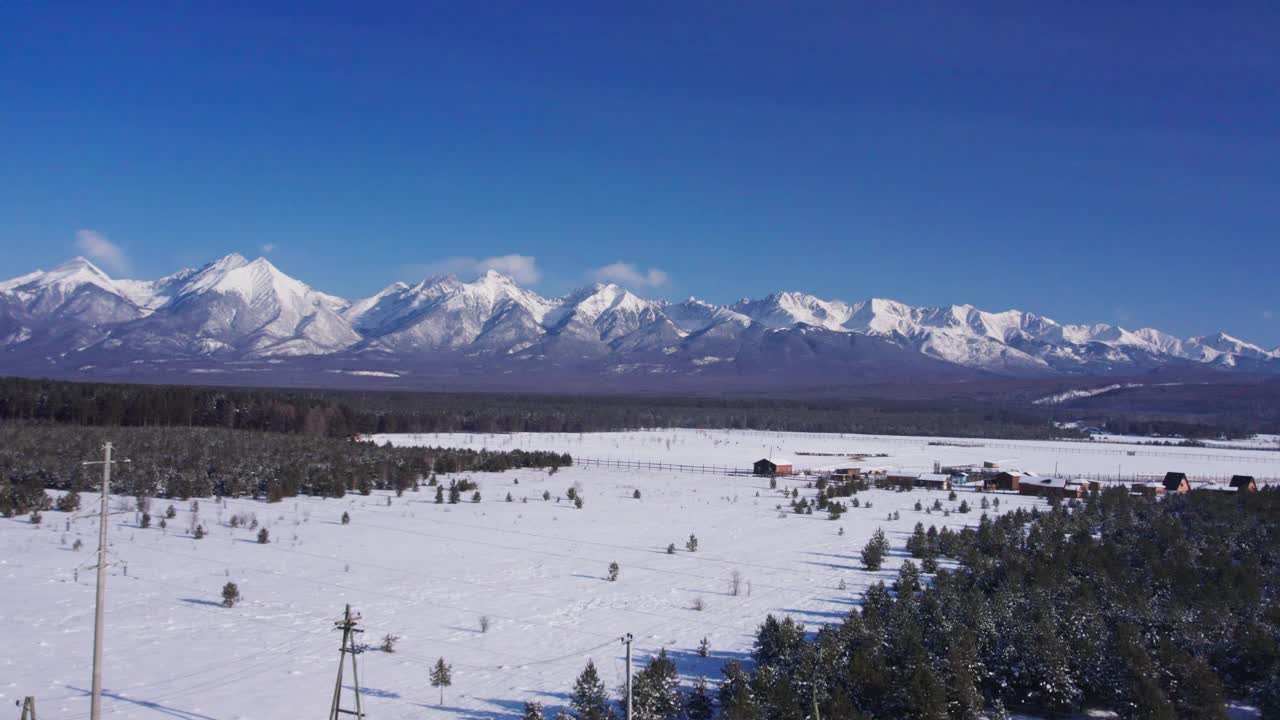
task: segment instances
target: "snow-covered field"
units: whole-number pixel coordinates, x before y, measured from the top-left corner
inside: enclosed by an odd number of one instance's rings
[[[649,461],[673,464],[712,465],[748,469],[757,458],[776,455],[792,460],[798,470],[832,468],[840,466],[882,467],[892,470],[928,472],[936,461],[948,465],[977,465],[989,460],[1005,467],[1043,474],[1077,474],[1110,476],[1159,475],[1173,470],[1208,479],[1245,473],[1260,478],[1280,478],[1280,453],[1263,450],[1274,445],[1274,436],[1261,436],[1256,440],[1259,451],[1170,447],[1113,442],[1031,441],[726,430],[657,430],[640,432],[567,434],[548,433],[377,435],[370,438],[379,443],[453,446],[505,450],[517,448],[544,449],[571,453],[574,457]],[[862,460],[849,460],[856,455],[872,456]]]
[[[782,498],[762,478],[573,466],[553,474],[530,470],[468,475],[480,484],[482,502],[436,505],[431,487],[397,498],[384,493],[333,500],[298,498],[271,505],[251,500],[201,500],[197,516],[210,534],[199,541],[188,535],[196,513],[183,501],[165,531],[155,527],[169,501],[154,500],[152,528],[139,528],[131,498],[112,498],[111,568],[108,586],[104,716],[118,718],[267,719],[318,716],[328,711],[338,657],[334,622],[348,602],[363,616],[364,641],[375,647],[386,633],[402,636],[393,655],[373,649],[359,656],[366,712],[373,718],[513,718],[528,698],[559,707],[588,657],[594,659],[611,689],[623,681],[622,633],[634,633],[638,658],[667,647],[684,675],[717,678],[722,661],[748,653],[754,630],[767,613],[787,613],[812,626],[841,619],[869,583],[893,576],[914,523],[974,525],[980,516],[916,512],[915,501],[953,506],[942,492],[866,492],[842,520],[778,512]],[[94,496],[86,494],[79,513],[46,512],[38,527],[24,518],[0,520],[0,617],[8,629],[0,664],[0,703],[35,695],[42,720],[87,718],[93,612]],[[807,466],[843,464],[840,457],[793,455],[798,451],[890,452],[884,464],[952,462],[955,454],[989,458],[992,449],[932,445],[915,440],[740,432],[665,431],[585,435],[444,436],[392,437],[398,443],[557,449],[588,457],[744,466],[773,447]],[[894,550],[884,570],[861,571],[857,554],[876,527],[886,530]],[[454,666],[454,683],[440,708],[427,669],[440,656]],[[1055,455],[1043,443],[995,454],[1044,468]],[[236,513],[251,515],[271,532],[269,545],[256,544],[256,530],[228,526]],[[238,584],[245,600],[232,609],[220,607],[220,588],[230,579]],[[1042,501],[1002,494],[1000,512]],[[1088,467],[1085,456],[1061,455],[1064,470]],[[576,510],[564,496],[576,483],[586,502]],[[710,642],[711,658],[694,653],[703,636]],[[605,579],[610,562],[621,565],[617,582]],[[683,550],[690,533],[698,535],[698,552]],[[743,579],[737,596],[730,589],[735,571]],[[1258,475],[1280,474],[1270,467],[1249,467]],[[1160,467],[1161,458],[1126,459]]]

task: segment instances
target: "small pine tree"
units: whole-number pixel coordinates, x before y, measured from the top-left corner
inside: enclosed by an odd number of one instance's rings
[[[575,682],[574,689],[570,699],[570,706],[579,720],[613,720],[614,715],[610,707],[607,694],[593,661],[589,660],[586,666]]]
[[[56,510],[63,512],[73,512],[79,509],[81,500],[79,492],[73,489],[59,498],[56,504]]]
[[[72,549],[75,551],[79,551],[83,546],[82,539],[77,538],[72,545]]]
[[[381,641],[381,650],[386,653],[395,653],[395,645],[400,638],[397,636],[389,633],[384,635]]]
[[[696,653],[703,658],[709,657],[709,640],[705,637],[700,642]]]
[[[198,540],[203,538],[205,535],[205,530],[201,524],[197,524],[192,533],[193,538]]]
[[[232,582],[227,582],[222,589],[222,603],[224,607],[231,608],[241,600],[241,595],[237,585]]]
[[[144,529],[150,528],[151,523],[151,517],[149,513],[144,512],[141,516],[139,524]]]
[[[351,520],[349,513],[346,511],[344,511],[341,517],[341,525],[348,525]]]
[[[914,505],[914,509],[917,511],[921,511],[923,509],[922,504],[921,502],[917,500]]]
[[[521,716],[521,720],[544,720],[544,710],[542,704],[532,701],[527,701],[524,705],[523,712]]]
[[[632,703],[635,717],[644,720],[677,720],[683,707],[679,690],[679,680],[675,664],[663,649],[634,677],[632,685]]]
[[[689,720],[711,720],[714,711],[711,697],[708,688],[706,677],[699,676],[695,681],[686,702],[685,710]]]
[[[171,503],[166,509],[165,514],[166,519],[173,519],[176,515],[176,508]]]
[[[958,506],[957,511],[961,513],[966,513],[970,512],[970,507],[967,502],[967,500],[962,500]]]
[[[687,551],[692,552],[696,552],[698,548],[698,541],[695,535],[691,534],[686,544]]]
[[[550,491],[544,490],[542,497],[544,501],[549,501],[551,497]]]
[[[674,543],[670,543],[667,548],[667,554],[673,555],[676,551],[676,547]]]
[[[582,509],[584,502],[582,495],[578,495],[572,499],[576,509]]]
[[[510,503],[514,502],[514,498],[510,492],[509,491],[506,495],[505,501],[509,503]]]
[[[430,682],[432,687],[440,688],[440,704],[443,705],[443,701],[444,688],[451,686],[452,682],[452,670],[450,665],[446,664],[442,656],[433,667],[430,672]]]
[[[39,510],[33,510],[31,514],[29,519],[31,524],[39,525],[42,521],[42,515]]]
[[[633,499],[640,500],[641,498],[641,492],[638,488],[634,490],[633,495]]]
[[[884,556],[888,548],[888,543],[882,530],[877,528],[873,536],[864,547],[861,554],[862,561],[866,569],[874,571],[879,570],[883,562]]]
[[[608,580],[612,582],[618,579],[620,568],[619,564],[616,562],[611,562],[608,568]]]
[[[948,498],[949,501],[954,501],[957,499],[957,495],[955,491],[951,490],[949,493]]]
[[[461,492],[459,488],[455,485],[451,487],[450,486],[448,500],[449,504],[457,504],[460,502]]]
[[[481,494],[478,490],[474,492],[471,501],[473,503],[481,503]]]
[[[270,541],[269,536],[269,532],[267,528],[263,527],[259,531],[257,535],[257,542],[260,544],[268,544]]]

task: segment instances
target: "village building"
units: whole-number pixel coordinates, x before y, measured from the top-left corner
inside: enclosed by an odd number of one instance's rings
[[[794,465],[791,460],[782,458],[763,458],[754,462],[753,471],[755,475],[765,476],[782,475],[789,475],[794,473]]]
[[[1070,478],[1058,477],[1035,477],[1022,479],[1019,485],[1019,493],[1023,495],[1030,495],[1046,497],[1071,498],[1081,498],[1088,492],[1088,482]]]
[[[1167,472],[1162,484],[1167,493],[1187,493],[1192,489],[1185,473],[1175,472]]]
[[[1017,492],[1023,476],[1021,473],[1017,473],[1006,471],[1000,472],[983,478],[983,488],[986,490],[1000,490]]]
[[[913,484],[917,487],[922,487],[928,489],[943,490],[947,490],[951,489],[952,476],[945,473],[925,473],[916,477]]]
[[[1254,477],[1245,475],[1234,475],[1230,481],[1229,486],[1237,492],[1256,492],[1258,488]]]

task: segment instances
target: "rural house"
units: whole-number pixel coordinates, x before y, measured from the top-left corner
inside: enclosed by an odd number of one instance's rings
[[[762,458],[754,463],[753,470],[754,474],[762,476],[783,475],[788,475],[794,473],[794,465],[791,460],[780,458]]]
[[[1240,475],[1234,475],[1230,481],[1229,486],[1237,492],[1257,492],[1257,487],[1254,476]]]
[[[1167,493],[1186,493],[1190,491],[1191,487],[1185,473],[1175,472],[1167,472],[1163,482],[1163,487]]]

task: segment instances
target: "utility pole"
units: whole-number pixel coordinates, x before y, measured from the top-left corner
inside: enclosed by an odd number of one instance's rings
[[[626,647],[625,717],[625,720],[633,720],[632,695],[632,648],[633,636],[630,632],[621,637],[621,641]]]
[[[352,616],[350,604],[346,605],[343,619],[334,623],[335,629],[341,629],[343,633],[342,644],[340,650],[340,658],[329,720],[338,720],[340,714],[354,715],[359,720],[365,717],[362,710],[356,660],[356,656],[361,650],[356,645],[354,636],[364,632],[356,627],[360,619],[360,615]],[[344,665],[348,653],[351,657],[351,668],[354,688],[355,710],[343,709],[340,705]]]
[[[100,511],[99,543],[97,565],[96,598],[90,720],[101,720],[101,703],[104,626],[104,612],[108,514],[111,468],[113,462],[129,462],[128,460],[112,461],[113,444],[107,441],[103,446],[104,460],[83,462],[82,465],[103,465]],[[32,706],[32,716],[34,719],[34,706]]]
[[[36,720],[35,700],[30,695],[24,698],[22,708],[22,712],[20,720]]]

